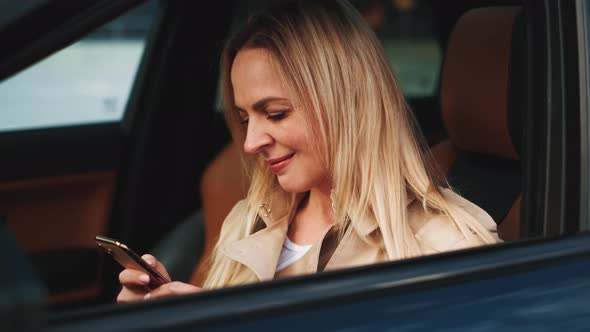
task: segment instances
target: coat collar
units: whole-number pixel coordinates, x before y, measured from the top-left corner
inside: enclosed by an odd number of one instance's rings
[[[275,190],[270,196],[270,200],[259,204],[258,209],[258,214],[265,224],[266,228],[283,219],[285,217],[287,217],[287,221],[290,221],[300,203],[309,193],[303,193],[293,194],[278,190]]]
[[[288,229],[288,225],[296,211],[296,208],[307,193],[291,194],[276,190],[271,196],[270,202],[262,202],[258,207],[258,217],[265,223],[265,228],[240,240],[230,243],[223,248],[223,253],[230,258],[235,260],[249,267],[257,276],[261,280],[271,280],[274,276],[283,244],[286,238]]]
[[[266,228],[286,216],[287,216],[287,221],[290,221],[300,203],[309,193],[290,194],[286,194],[283,192],[275,191],[270,201],[261,203],[259,206],[259,217],[264,221]],[[360,235],[365,236],[376,230],[378,225],[372,218],[364,217],[357,221],[353,225]],[[408,193],[406,201],[406,207],[410,205],[415,199],[414,195]]]
[[[258,216],[262,219],[266,227],[261,230],[242,239],[228,244],[222,249],[225,255],[249,267],[257,276],[261,280],[271,280],[274,276],[283,244],[287,236],[288,226],[293,217],[300,202],[309,193],[291,194],[287,194],[283,192],[277,192],[271,196],[272,201],[259,204]],[[365,236],[375,231],[378,227],[377,223],[372,218],[364,217],[352,224],[361,236]],[[410,195],[406,201],[406,205],[410,204],[416,199]]]

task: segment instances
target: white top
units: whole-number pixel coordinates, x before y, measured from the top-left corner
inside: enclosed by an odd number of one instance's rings
[[[283,244],[278,263],[276,268],[276,272],[280,271],[291,265],[303,257],[312,246],[313,245],[299,245],[290,241],[287,236]]]

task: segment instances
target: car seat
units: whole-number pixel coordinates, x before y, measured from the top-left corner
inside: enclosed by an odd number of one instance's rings
[[[206,276],[209,266],[207,258],[211,256],[219,235],[223,221],[234,205],[240,200],[245,197],[249,186],[242,170],[242,166],[239,151],[239,147],[237,144],[231,143],[224,148],[205,170],[202,177],[201,188],[202,205],[205,227],[205,241],[200,261],[196,267],[191,279],[191,283],[195,285],[202,285]]]
[[[453,189],[488,212],[497,223],[500,237],[505,240],[514,240],[520,238],[521,167],[519,151],[522,133],[522,109],[518,104],[520,89],[522,82],[518,64],[522,57],[512,45],[522,41],[522,7],[488,7],[473,9],[463,14],[456,24],[450,36],[443,66],[440,97],[443,121],[449,138],[430,149]],[[518,36],[513,43],[513,35]]]

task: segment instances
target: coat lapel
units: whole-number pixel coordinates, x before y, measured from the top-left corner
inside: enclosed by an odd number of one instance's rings
[[[272,279],[274,275],[282,247],[286,237],[288,226],[288,222],[287,215],[271,225],[241,240],[231,243],[224,248],[224,254],[230,258],[235,260],[245,265],[253,271],[261,281]]]
[[[258,217],[265,223],[266,227],[261,230],[242,239],[229,244],[223,249],[224,254],[230,258],[239,262],[245,265],[253,271],[261,281],[273,279],[276,269],[281,251],[287,235],[288,225],[294,214],[299,203],[306,194],[289,195],[287,198],[284,193],[276,193],[271,196],[273,200],[267,203],[261,203],[259,206]]]

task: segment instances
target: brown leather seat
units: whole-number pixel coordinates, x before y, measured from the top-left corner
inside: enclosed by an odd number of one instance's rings
[[[213,250],[218,238],[222,223],[233,206],[240,200],[246,196],[248,184],[243,172],[239,152],[240,147],[233,143],[229,143],[219,154],[207,168],[204,172],[201,183],[201,192],[203,212],[205,223],[205,242],[202,257],[191,278],[191,283],[197,285],[202,285],[209,266],[209,261],[206,259],[211,256]]]
[[[441,169],[446,174],[453,188],[468,199],[479,205],[491,215],[498,224],[499,236],[505,240],[514,240],[520,238],[520,210],[521,194],[520,157],[518,151],[521,135],[518,109],[509,107],[511,66],[516,66],[512,52],[512,43],[515,21],[521,11],[521,7],[487,7],[469,10],[458,21],[450,36],[443,68],[441,87],[441,103],[443,119],[449,138],[435,146],[431,150]]]

